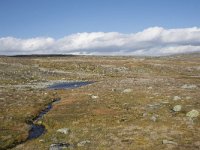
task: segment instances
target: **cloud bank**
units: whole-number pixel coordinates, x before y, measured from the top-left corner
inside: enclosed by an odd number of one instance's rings
[[[146,29],[141,32],[129,34],[124,34],[116,32],[100,32],[84,33],[80,33],[69,35],[59,39],[55,39],[50,37],[39,37],[27,39],[21,39],[13,37],[0,37],[0,54],[3,55],[29,54],[73,54],[96,55],[147,55],[154,56],[174,54],[183,53],[196,52],[200,52],[200,28],[196,27],[191,28],[173,29],[165,29],[161,27],[152,27]]]

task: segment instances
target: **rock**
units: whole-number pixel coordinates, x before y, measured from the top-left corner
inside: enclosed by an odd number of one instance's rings
[[[98,96],[92,95],[91,97],[92,99],[96,99],[100,97]]]
[[[42,121],[40,119],[37,123],[38,125],[42,125]]]
[[[71,132],[69,128],[62,128],[60,129],[59,129],[56,131],[64,134],[69,134]]]
[[[60,150],[70,147],[70,144],[68,143],[54,143],[56,144],[51,144],[49,150]]]
[[[176,142],[171,141],[167,140],[163,140],[162,142],[163,144],[167,144],[178,145]]]
[[[129,93],[133,91],[132,89],[127,89],[123,90],[123,93]]]
[[[40,142],[46,142],[42,139],[40,140],[38,141]]]
[[[148,104],[146,105],[152,109],[155,109],[160,107],[162,105],[159,103],[155,103],[153,104]]]
[[[194,118],[199,116],[199,112],[196,110],[192,110],[186,114],[187,117]]]
[[[116,92],[117,90],[118,89],[112,88],[112,92]]]
[[[197,88],[197,86],[193,84],[186,84],[184,85],[180,88],[187,89],[193,89]]]
[[[188,100],[192,98],[190,96],[186,96],[187,101]]]
[[[169,102],[167,101],[164,101],[160,103],[164,104],[169,104]]]
[[[79,147],[85,146],[85,144],[89,144],[92,143],[88,140],[85,140],[80,142],[76,145]]]
[[[150,119],[155,122],[157,121],[157,116],[152,116]]]
[[[181,99],[182,98],[178,96],[174,96],[173,100],[176,101]]]
[[[174,105],[173,111],[177,112],[181,111],[182,107],[181,105],[176,105],[175,107]]]

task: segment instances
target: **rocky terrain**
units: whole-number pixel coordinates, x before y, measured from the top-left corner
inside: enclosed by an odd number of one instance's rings
[[[112,150],[117,149],[137,150],[142,149],[169,150],[167,149],[182,150],[200,150],[200,53],[190,54],[162,57],[119,57],[87,56],[58,56],[52,57],[44,56],[40,57],[34,56],[9,57],[1,56],[0,59],[0,149],[27,150],[36,150],[81,149],[96,149],[100,150],[108,149]],[[57,98],[61,99],[58,103],[53,103],[52,109],[39,120],[35,123],[45,126],[46,132],[39,137],[31,140],[27,140],[30,129],[29,123],[50,103]],[[94,83],[74,89],[64,89],[54,90],[46,88],[54,83],[70,81],[94,81]]]

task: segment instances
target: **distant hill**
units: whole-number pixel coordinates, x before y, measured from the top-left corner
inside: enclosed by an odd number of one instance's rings
[[[0,57],[68,57],[83,56],[88,56],[86,55],[81,55],[65,54],[31,54],[29,55],[0,55]],[[160,56],[138,56],[134,55],[132,56],[132,55],[128,57],[149,57],[155,58],[153,57],[162,58],[181,57],[200,57],[200,52],[192,52],[190,53],[185,53],[175,54]],[[107,56],[105,55],[89,55],[92,56]],[[109,55],[108,56],[109,58]]]
[[[67,55],[63,54],[32,54],[30,55],[17,55],[7,56],[10,57],[73,57],[76,55],[66,54]]]

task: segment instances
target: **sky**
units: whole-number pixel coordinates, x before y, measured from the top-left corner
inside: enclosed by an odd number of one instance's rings
[[[200,0],[0,0],[0,55],[31,54],[53,54],[51,53],[68,54],[104,55],[163,55],[187,52],[200,52]]]

